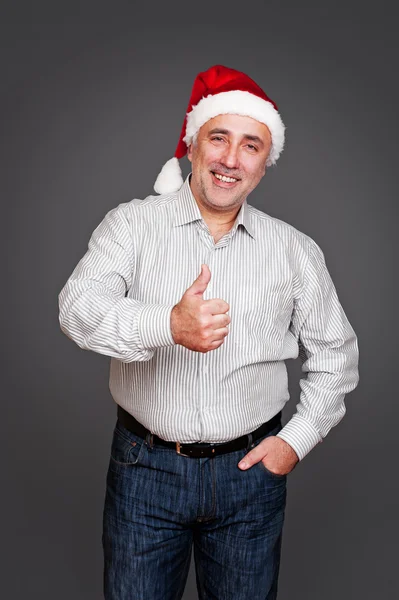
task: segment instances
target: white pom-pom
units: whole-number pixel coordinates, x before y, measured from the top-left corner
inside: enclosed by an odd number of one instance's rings
[[[154,189],[158,194],[162,194],[171,193],[177,191],[183,185],[183,181],[182,174],[178,159],[174,157],[167,161],[160,172],[158,176],[154,185]]]

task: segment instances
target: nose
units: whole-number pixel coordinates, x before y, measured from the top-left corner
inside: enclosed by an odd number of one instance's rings
[[[238,147],[233,144],[228,144],[223,155],[222,160],[226,167],[231,168],[229,169],[238,168],[239,159],[238,158]]]

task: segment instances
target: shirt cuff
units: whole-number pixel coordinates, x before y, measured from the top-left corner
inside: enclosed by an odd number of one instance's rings
[[[171,313],[174,305],[146,304],[140,314],[138,324],[139,334],[143,347],[147,349],[167,346],[176,345],[171,332]]]
[[[291,419],[281,430],[276,436],[279,437],[288,443],[294,449],[300,461],[319,443],[323,441],[322,438],[311,423],[297,413]]]

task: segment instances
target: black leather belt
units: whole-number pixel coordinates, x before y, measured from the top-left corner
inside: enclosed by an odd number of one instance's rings
[[[185,456],[197,458],[214,456],[246,448],[250,448],[251,444],[271,431],[279,425],[281,421],[281,411],[268,421],[252,432],[225,443],[204,443],[200,442],[190,443],[183,443],[164,440],[151,432],[147,429],[128,412],[118,405],[117,410],[117,415],[121,424],[127,429],[145,440],[150,436],[151,444],[157,444],[175,449],[177,453]]]

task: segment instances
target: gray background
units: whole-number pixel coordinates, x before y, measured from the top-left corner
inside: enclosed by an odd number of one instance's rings
[[[163,163],[174,153],[195,74],[218,62],[248,72],[277,103],[287,127],[287,149],[248,200],[252,205],[291,224],[312,237],[322,247],[342,305],[360,340],[360,385],[346,398],[347,415],[328,437],[300,463],[288,479],[288,498],[278,600],[344,600],[398,597],[396,576],[398,527],[396,354],[397,350],[397,291],[394,255],[397,245],[397,192],[394,196],[398,158],[397,26],[390,3],[366,4],[350,0],[340,5],[336,2],[268,2],[245,4],[189,4],[169,15],[171,9],[125,2],[91,9],[63,2],[54,7],[33,3],[15,3],[12,9],[2,9],[2,134],[1,138],[3,263],[2,268],[3,461],[2,478],[2,597],[7,598],[96,600],[102,597],[101,520],[110,442],[117,411],[108,389],[109,358],[81,350],[59,331],[57,295],[85,251],[91,233],[109,210],[120,203],[147,196]],[[299,397],[299,361],[288,361],[291,398],[283,413],[287,422]],[[194,572],[191,568],[184,599],[196,599]],[[190,169],[186,158],[182,163],[184,174]]]

